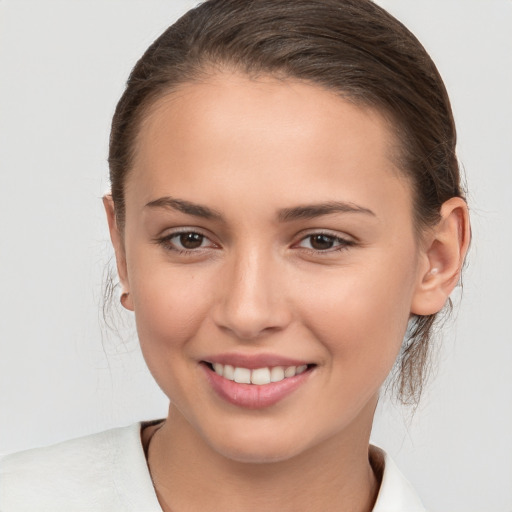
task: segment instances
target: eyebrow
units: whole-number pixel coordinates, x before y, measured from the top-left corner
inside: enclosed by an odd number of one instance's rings
[[[376,216],[374,212],[367,208],[351,203],[331,201],[328,202],[310,205],[299,206],[291,208],[286,208],[279,211],[278,218],[280,221],[284,222],[302,219],[310,219],[321,216],[336,213],[359,213]]]
[[[277,219],[281,222],[288,222],[303,219],[310,219],[321,216],[337,213],[355,213],[376,216],[372,210],[352,203],[333,201],[309,205],[300,205],[295,207],[282,209],[278,211]],[[149,202],[144,206],[151,208],[161,208],[177,210],[185,214],[208,219],[222,220],[223,218],[220,212],[205,206],[185,200],[166,196]]]
[[[210,208],[184,200],[170,197],[161,197],[146,204],[145,207],[154,208],[163,208],[176,210],[186,214],[207,219],[221,219],[222,217],[219,212]]]

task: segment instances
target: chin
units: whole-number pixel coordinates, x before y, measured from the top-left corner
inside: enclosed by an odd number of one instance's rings
[[[255,443],[249,446],[247,444],[243,446],[233,443],[228,446],[215,446],[213,447],[219,454],[228,459],[237,462],[249,464],[263,464],[281,462],[289,460],[298,455],[300,450],[294,449],[294,450],[277,442],[272,444]]]
[[[264,464],[285,461],[293,458],[309,447],[303,432],[298,436],[294,436],[290,430],[284,431],[271,425],[260,425],[256,426],[233,429],[223,429],[220,434],[203,432],[203,438],[213,451],[230,460],[243,463]]]

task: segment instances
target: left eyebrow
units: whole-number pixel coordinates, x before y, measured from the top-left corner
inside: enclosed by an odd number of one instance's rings
[[[212,209],[202,205],[181,199],[173,198],[168,196],[166,197],[161,197],[146,204],[145,207],[154,208],[174,209],[188,215],[209,219],[222,219],[220,213]]]
[[[338,202],[334,201],[332,202],[328,202],[282,209],[278,213],[278,220],[281,222],[286,222],[301,219],[309,219],[325,215],[336,213],[354,213],[370,215],[375,217],[377,215],[371,210],[352,203]]]

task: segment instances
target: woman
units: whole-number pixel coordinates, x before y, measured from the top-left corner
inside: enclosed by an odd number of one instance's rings
[[[381,386],[398,358],[397,391],[405,402],[419,399],[432,326],[459,278],[470,237],[467,207],[463,197],[455,152],[455,129],[446,91],[434,65],[413,34],[372,2],[357,0],[257,0],[253,2],[210,0],[185,15],[152,45],[134,68],[113,119],[109,158],[112,193],[103,199],[115,251],[124,307],[134,312],[142,351],[155,380],[171,400],[166,420],[100,434],[45,449],[11,456],[2,465],[2,510],[232,510],[407,511],[424,510],[418,498],[385,453],[368,442]]]

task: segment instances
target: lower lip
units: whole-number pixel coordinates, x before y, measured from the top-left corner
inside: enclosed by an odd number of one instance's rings
[[[212,388],[221,398],[234,405],[249,409],[259,409],[272,406],[276,404],[288,396],[304,384],[309,377],[312,370],[309,368],[304,372],[293,377],[289,377],[277,382],[263,385],[243,384],[223,378],[212,370],[209,366],[203,363],[202,365],[207,379]]]

